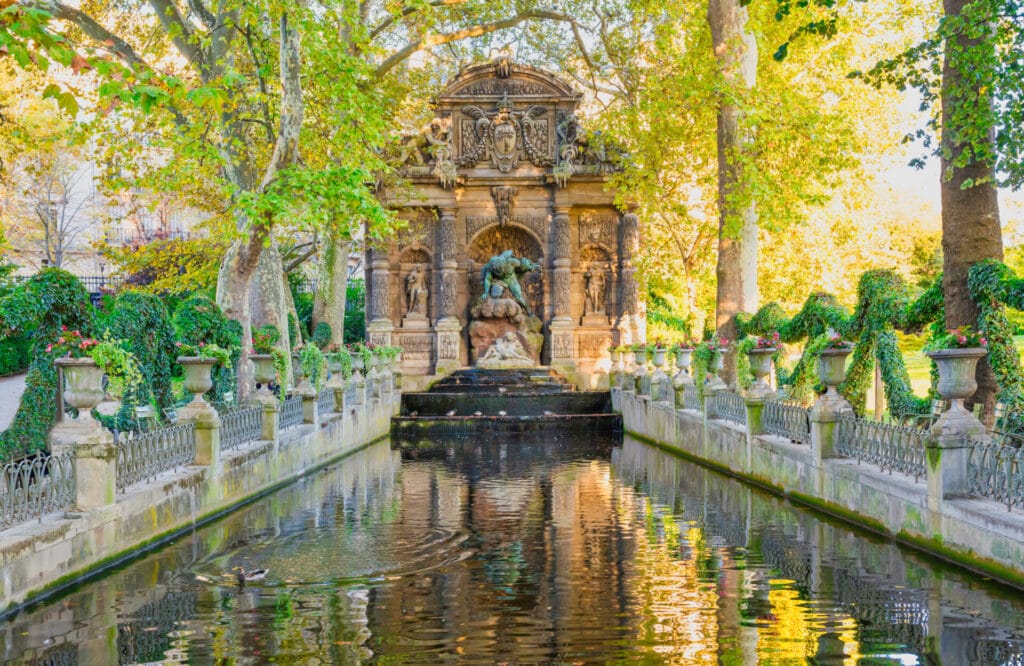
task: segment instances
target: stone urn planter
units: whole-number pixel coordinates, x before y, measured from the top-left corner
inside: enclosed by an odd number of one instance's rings
[[[353,385],[359,385],[363,384],[365,380],[362,371],[364,368],[364,360],[361,354],[355,352],[352,356],[352,374],[351,378]]]
[[[964,407],[964,400],[972,396],[977,390],[976,372],[977,364],[989,352],[986,347],[956,348],[933,351],[925,354],[937,363],[939,375],[937,390],[943,398],[950,401],[950,407],[939,419],[932,428],[933,433],[941,433],[950,431],[965,432],[983,432],[984,428],[980,421]]]
[[[634,392],[639,395],[642,393],[642,387],[643,381],[646,376],[646,350],[641,350],[632,352],[634,365],[632,380],[633,388]]]
[[[188,407],[195,409],[205,409],[210,406],[202,396],[213,387],[212,372],[217,363],[216,359],[205,357],[178,357],[177,361],[184,371],[184,387],[194,396]]]
[[[826,392],[822,399],[837,401],[843,400],[836,388],[846,380],[846,359],[852,353],[852,349],[827,349],[822,351],[818,363],[818,374],[819,380],[826,388]]]
[[[712,355],[709,370],[712,374],[705,382],[705,387],[706,391],[717,391],[727,389],[725,382],[721,379],[720,374],[724,367],[724,359],[725,349],[718,349]]]
[[[664,370],[666,363],[667,348],[659,348],[654,349],[653,360],[654,370],[650,377],[651,387],[651,396],[653,401],[661,401],[668,400],[671,387],[671,381],[668,375]]]
[[[253,363],[254,369],[254,379],[260,386],[257,392],[259,394],[270,394],[270,384],[277,381],[277,379],[273,356],[269,354],[254,354],[249,356],[249,360]]]
[[[619,387],[620,376],[623,370],[622,357],[622,352],[611,348],[609,351],[611,363],[609,370],[609,387]]]
[[[675,366],[677,371],[674,377],[674,384],[680,386],[693,385],[694,383],[689,371],[692,363],[692,349],[677,349],[675,355]]]
[[[755,376],[755,380],[747,393],[748,397],[756,399],[763,398],[772,392],[767,379],[771,372],[772,355],[777,351],[775,348],[757,348],[749,351],[748,354],[751,370]]]
[[[336,353],[331,353],[326,355],[326,362],[330,377],[326,383],[326,387],[335,389],[344,387],[343,366],[340,355]]]
[[[100,404],[104,400],[103,380],[104,372],[92,358],[58,358],[54,362],[57,367],[63,370],[65,381],[63,396],[65,402],[75,407],[78,411],[77,422],[86,425],[100,425],[91,415],[91,410]]]

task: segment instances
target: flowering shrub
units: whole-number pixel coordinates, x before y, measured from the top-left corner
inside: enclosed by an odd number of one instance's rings
[[[272,354],[276,344],[280,339],[280,333],[277,328],[272,325],[266,325],[253,332],[252,337],[253,354]]]
[[[176,342],[175,345],[179,357],[195,357],[215,360],[217,366],[222,366],[230,364],[231,360],[231,353],[227,350],[215,344],[208,344],[204,342],[200,342],[194,345],[180,342]]]
[[[764,337],[755,337],[753,349],[760,350],[777,350],[781,345],[780,337],[778,331],[773,331],[770,336]]]
[[[93,349],[100,344],[97,339],[84,337],[79,330],[68,330],[66,326],[61,327],[62,332],[58,340],[46,346],[46,353],[52,353],[58,358],[91,358]]]
[[[959,328],[948,330],[946,334],[937,337],[928,343],[924,348],[928,351],[936,351],[946,349],[955,349],[987,347],[988,341],[983,331],[975,331],[969,326],[964,326]]]
[[[848,351],[853,349],[854,343],[845,339],[839,334],[834,331],[830,331],[826,342],[823,349],[830,350],[839,350]]]

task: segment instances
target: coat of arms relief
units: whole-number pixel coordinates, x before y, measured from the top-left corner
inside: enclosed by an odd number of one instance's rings
[[[537,167],[550,167],[554,162],[548,151],[549,122],[548,109],[539,105],[532,105],[524,110],[518,110],[507,96],[503,96],[493,111],[487,111],[477,106],[467,105],[462,108],[463,117],[461,131],[462,150],[459,164],[471,167],[484,160],[489,160],[492,167],[506,174],[518,166],[523,157]]]

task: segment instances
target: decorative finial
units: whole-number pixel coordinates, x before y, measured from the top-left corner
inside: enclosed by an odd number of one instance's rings
[[[499,78],[506,79],[510,77],[513,70],[513,66],[511,57],[505,53],[495,58],[495,72]]]

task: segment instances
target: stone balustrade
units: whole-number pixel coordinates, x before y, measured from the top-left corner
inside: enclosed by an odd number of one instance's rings
[[[996,450],[987,438],[979,437],[970,423],[961,434],[945,427],[921,430],[856,418],[845,401],[826,393],[811,409],[775,402],[772,397],[737,394],[705,387],[703,409],[694,386],[679,408],[673,401],[657,400],[630,382],[612,390],[613,408],[622,414],[625,432],[674,450],[806,504],[1011,583],[1024,585],[1024,511],[1007,511],[1024,505],[1024,456],[1016,450]]]
[[[368,395],[361,380],[280,401],[271,394],[257,396],[258,404],[219,414],[209,404],[181,412],[178,424],[141,434],[114,438],[95,423],[95,432],[74,431],[82,440],[61,439],[50,456],[24,464],[5,465],[5,475],[22,483],[11,483],[9,493],[0,494],[0,556],[0,613],[14,608],[40,592],[70,584],[89,571],[132,556],[140,546],[157,544],[273,488],[389,435],[391,417],[399,412],[400,391],[390,390]]]

